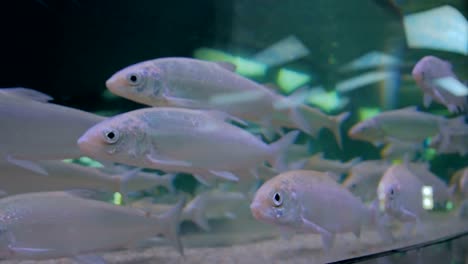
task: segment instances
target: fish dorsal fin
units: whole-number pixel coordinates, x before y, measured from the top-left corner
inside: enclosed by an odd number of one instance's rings
[[[408,107],[404,107],[397,110],[398,111],[418,111],[418,110],[417,106],[406,106]]]
[[[236,65],[232,63],[223,61],[216,61],[218,62],[214,62],[214,63],[223,68],[229,71],[234,72],[236,71]]]
[[[4,88],[0,89],[0,91],[6,93],[6,94],[18,97],[25,99],[42,102],[47,102],[52,100],[54,99],[50,96],[41,92],[31,89],[21,87],[18,87],[14,88]]]
[[[324,158],[324,153],[322,152],[318,152],[314,154],[310,157],[310,159],[314,159],[323,160]]]
[[[328,176],[324,178],[332,179],[334,182],[338,182],[340,179],[340,175],[336,173],[330,171],[326,171],[325,173],[324,171],[324,175]]]

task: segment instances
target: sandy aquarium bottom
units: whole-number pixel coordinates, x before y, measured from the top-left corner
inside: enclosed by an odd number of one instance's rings
[[[396,238],[394,242],[382,241],[376,231],[364,228],[359,240],[350,233],[337,235],[332,249],[328,253],[323,251],[320,236],[315,234],[297,234],[288,240],[281,237],[278,231],[275,227],[255,222],[247,212],[234,220],[210,221],[212,228],[211,232],[201,232],[189,223],[182,223],[182,240],[185,250],[185,257],[180,256],[165,240],[157,238],[145,241],[137,248],[130,250],[106,252],[98,254],[108,263],[208,263],[328,263],[332,262],[353,263],[453,263],[468,263],[468,221],[445,213],[433,213],[421,223],[415,234],[404,234],[403,228],[397,226],[393,231]],[[81,263],[73,259],[63,258],[50,260],[34,261],[19,261],[13,260],[1,261],[0,264],[15,263]]]

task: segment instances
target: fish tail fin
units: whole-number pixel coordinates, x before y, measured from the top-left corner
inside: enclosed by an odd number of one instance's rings
[[[318,136],[318,132],[320,131],[322,127],[313,126],[315,124],[320,123],[318,120],[323,117],[320,115],[324,115],[320,110],[304,105],[299,105],[291,108],[290,114],[290,118],[293,122],[297,128],[306,133],[314,138]]]
[[[342,140],[340,131],[342,123],[350,116],[350,112],[345,112],[340,114],[336,116],[331,116],[327,115],[318,109],[313,108],[308,106],[300,105],[292,110],[292,114],[291,118],[300,129],[315,138],[322,127],[326,127],[332,131],[340,148],[342,148]],[[314,127],[314,123],[322,126],[320,127]]]
[[[187,218],[193,222],[198,226],[205,231],[209,232],[211,228],[210,227],[203,211],[202,208],[194,206],[188,209],[186,213],[187,214]]]
[[[340,114],[335,116],[331,116],[330,118],[332,122],[331,121],[330,127],[328,127],[332,132],[336,140],[338,145],[341,149],[343,148],[342,144],[341,129],[342,124],[345,120],[349,118],[350,114],[350,112],[344,112]]]
[[[179,228],[181,217],[182,211],[184,207],[186,201],[186,197],[184,195],[177,204],[172,208],[168,211],[161,215],[155,216],[158,221],[157,225],[158,227],[158,232],[162,234],[166,239],[170,240],[173,245],[182,256],[184,255],[184,251],[180,239],[179,232]]]
[[[287,168],[287,166],[284,155],[285,157],[286,150],[289,145],[293,144],[297,137],[299,133],[299,131],[292,131],[290,132],[289,132],[280,139],[274,143],[270,144],[270,156],[268,160],[271,166],[272,166],[279,172],[285,171]]]

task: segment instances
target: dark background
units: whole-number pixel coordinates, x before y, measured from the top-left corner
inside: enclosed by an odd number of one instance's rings
[[[132,1],[124,0],[11,0],[0,4],[0,28],[2,33],[0,55],[1,64],[0,87],[25,86],[48,93],[55,98],[55,102],[92,110],[115,107],[104,104],[102,96],[105,80],[122,67],[141,61],[154,58],[172,56],[192,56],[193,50],[202,46],[219,48],[245,54],[254,54],[286,36],[294,34],[312,51],[308,57],[291,63],[292,67],[311,72],[318,77],[316,82],[331,88],[338,81],[347,77],[336,72],[337,67],[371,50],[389,51],[400,49],[400,53],[407,58],[409,66],[422,56],[427,55],[427,51],[413,51],[408,56],[403,38],[404,34],[400,16],[405,12],[419,11],[439,6],[442,1],[430,0],[426,1],[348,0],[292,0],[288,1],[266,0],[228,0],[168,1],[146,0]],[[466,14],[467,4],[464,0],[446,1]],[[453,60],[457,64],[464,57],[442,52],[443,57]],[[396,7],[395,2],[406,4]]]

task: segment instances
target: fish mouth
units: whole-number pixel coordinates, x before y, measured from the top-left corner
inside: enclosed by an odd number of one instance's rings
[[[265,217],[263,217],[262,208],[261,204],[255,202],[250,205],[250,209],[252,214],[256,220],[261,220]]]
[[[348,137],[350,137],[352,139],[360,139],[359,132],[359,128],[357,127],[352,127],[348,132]]]
[[[92,141],[89,136],[88,133],[86,133],[80,137],[77,141],[78,148],[79,148],[82,153],[86,155],[90,155],[90,156],[96,152],[96,148],[95,144],[92,143]]]
[[[105,85],[109,90],[113,90],[113,88],[115,85],[115,78],[112,77],[110,78],[107,80],[106,79]]]
[[[119,89],[120,86],[121,88],[124,84],[123,85],[122,80],[115,75],[113,75],[107,80],[105,84],[108,90],[115,94],[117,94]]]

